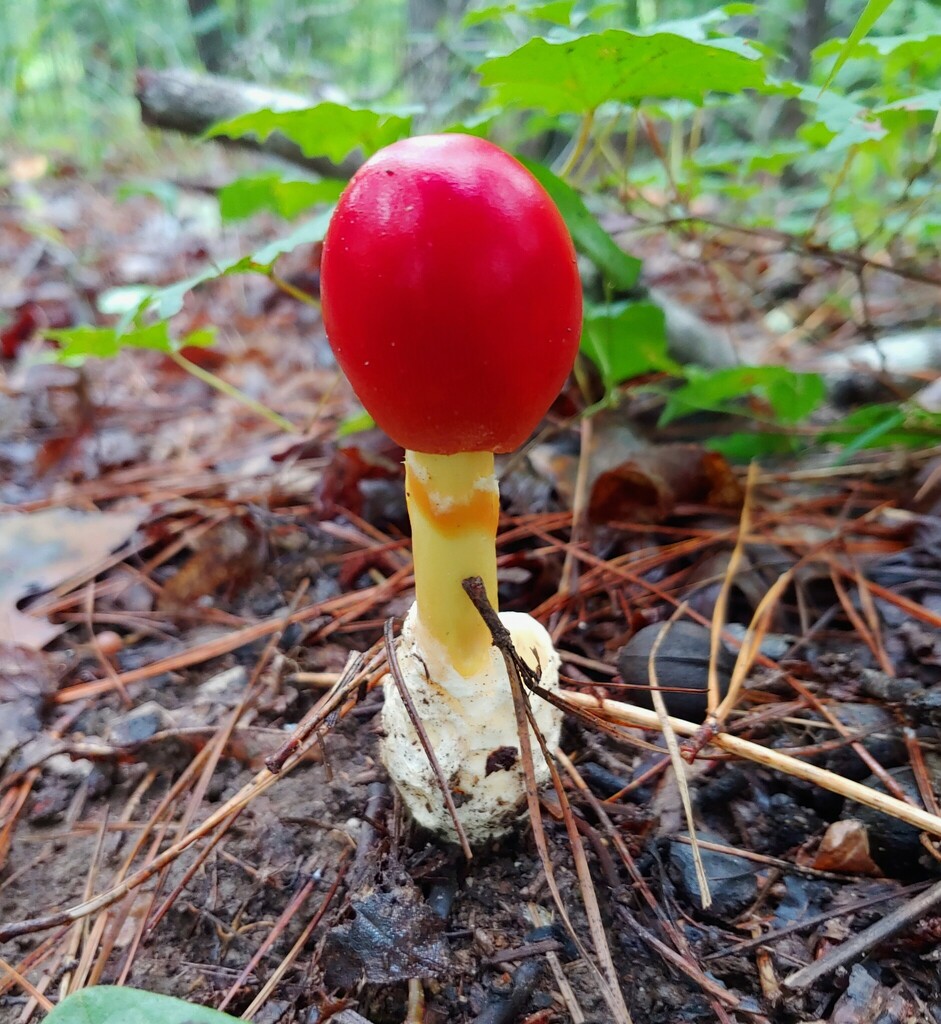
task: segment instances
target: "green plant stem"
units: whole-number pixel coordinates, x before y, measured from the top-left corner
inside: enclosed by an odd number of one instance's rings
[[[812,223],[805,236],[809,239],[813,239],[818,228],[832,205],[836,195],[845,180],[859,150],[859,147],[854,145],[849,148],[845,158],[832,183],[825,203],[817,210]]]
[[[305,304],[315,307],[319,307],[319,300],[315,297],[297,287],[290,282],[282,278],[272,271],[268,275],[273,284],[280,290],[286,294]]]
[[[559,177],[567,179],[574,169],[583,155],[590,138],[595,114],[594,110],[590,110],[584,115],[576,142],[568,158],[559,173]]]
[[[170,351],[169,356],[180,367],[200,380],[228,397],[233,399],[286,432],[296,434],[300,432],[296,426],[284,417],[214,374],[189,360],[178,352]]]

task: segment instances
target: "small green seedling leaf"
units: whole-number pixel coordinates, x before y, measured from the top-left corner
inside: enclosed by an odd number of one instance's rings
[[[146,326],[138,326],[122,332],[119,328],[82,326],[74,328],[46,331],[46,337],[57,342],[60,346],[53,358],[57,362],[72,365],[79,365],[89,358],[112,358],[121,350],[127,348],[147,349],[167,353],[177,352],[186,347],[209,347],[216,341],[215,329],[202,329],[192,332],[181,339],[171,338],[168,323],[162,321]]]
[[[102,986],[84,989],[69,996],[57,1005],[45,1019],[45,1024],[233,1024],[237,1019],[219,1011],[191,1004],[174,998],[125,987]]]
[[[552,114],[587,113],[612,100],[632,104],[652,97],[683,99],[701,103],[709,92],[739,93],[746,89],[767,90],[772,88],[759,53],[745,40],[726,38],[704,42],[669,33],[637,34],[622,30],[612,29],[557,42],[535,37],[508,55],[487,60],[479,67],[483,85],[494,90],[498,102],[544,110]]]
[[[325,102],[305,109],[279,112],[265,109],[242,115],[215,125],[208,130],[207,136],[237,138],[251,135],[263,141],[276,132],[296,143],[307,157],[324,156],[337,165],[355,150],[360,150],[368,157],[385,146],[408,135],[411,127],[411,116]]]
[[[320,203],[335,203],[347,182],[337,179],[324,179],[317,181],[284,180],[278,173],[238,179],[220,190],[218,195],[221,215],[224,220],[231,221],[243,219],[263,210],[272,212],[285,219],[292,219],[302,212]]]
[[[642,264],[640,260],[624,252],[598,222],[578,192],[542,164],[533,161],[523,160],[524,164],[543,186],[558,207],[572,236],[577,249],[592,260],[604,276],[607,284],[618,291],[626,291],[633,287],[638,278]]]
[[[892,0],[869,0],[848,38],[844,42],[836,60],[823,85],[823,91],[828,88],[836,74],[853,53],[862,39],[867,35],[875,23],[891,4]]]
[[[598,368],[607,393],[625,381],[653,372],[682,373],[681,367],[668,357],[664,314],[660,308],[650,302],[626,302],[587,311],[582,335],[581,350]]]

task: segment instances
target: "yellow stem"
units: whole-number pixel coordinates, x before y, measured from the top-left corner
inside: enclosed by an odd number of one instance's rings
[[[425,632],[445,649],[449,664],[467,678],[484,669],[490,658],[491,637],[481,617],[462,588],[462,580],[470,576],[482,576],[490,603],[497,607],[495,540],[499,514],[499,495],[494,470],[494,455],[489,452],[460,453],[452,455],[432,455],[410,451],[406,453],[406,494],[411,525],[418,619]]]

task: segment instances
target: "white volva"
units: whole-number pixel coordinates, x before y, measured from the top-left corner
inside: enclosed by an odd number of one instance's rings
[[[414,604],[405,620],[398,645],[398,662],[407,688],[456,804],[458,816],[471,844],[478,844],[510,831],[525,809],[526,791],[513,700],[502,655],[491,646],[489,663],[468,677],[453,668],[444,647],[423,628]],[[455,841],[457,836],[437,779],[391,675],[384,682],[382,757],[415,821],[441,837]],[[541,672],[541,687],[557,691],[560,660],[544,627],[526,614],[509,612],[499,616],[511,634],[517,652],[534,669]],[[528,694],[535,719],[550,751],[558,747],[562,713],[542,698]],[[536,782],[543,785],[550,774],[536,739],[531,737]]]

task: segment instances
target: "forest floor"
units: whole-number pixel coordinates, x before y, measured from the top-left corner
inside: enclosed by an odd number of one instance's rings
[[[750,477],[701,446],[723,424],[711,416],[659,433],[654,398],[639,395],[588,422],[573,384],[525,453],[501,461],[500,607],[531,611],[552,630],[571,702],[561,746],[559,787],[541,792],[539,820],[467,858],[415,831],[404,818],[377,756],[385,620],[401,621],[413,598],[400,451],[375,431],[336,435],[357,405],[328,352],[316,303],[302,303],[259,274],[222,278],[188,295],[174,326],[182,333],[216,324],[219,344],[183,354],[293,423],[291,434],[157,352],[130,351],[75,367],[39,361],[43,330],[102,320],[137,285],[166,286],[285,232],[265,216],[222,230],[211,185],[229,166],[220,156],[162,198],[126,189],[126,168],[90,183],[62,168],[20,166],[0,206],[0,610],[0,982],[0,1023],[39,1020],[46,1005],[88,984],[128,984],[268,1023],[603,1024],[619,1019],[615,984],[636,1024],[719,1021],[941,1022],[941,818],[941,463],[938,452],[874,452],[837,464],[833,451],[765,465]],[[688,241],[646,234],[636,245],[647,279],[754,353],[767,341],[767,314],[785,303],[799,330],[773,356],[800,365],[812,341],[835,349],[862,340],[838,294],[843,271],[809,254],[745,249],[739,237],[705,255]],[[657,663],[661,685],[705,687],[710,647],[694,624],[726,623],[719,674],[727,679],[744,638],[748,672],[725,732],[771,754],[761,765],[705,736],[687,743],[688,760],[672,761],[660,730],[617,723],[593,701],[640,702],[650,645],[620,650],[646,626],[667,621],[678,611],[694,628],[665,634]],[[885,329],[939,318],[941,291],[872,274],[867,311]],[[895,806],[926,808],[935,833],[855,803],[842,779],[895,795]],[[277,270],[292,288],[316,296],[318,255],[309,245],[283,258]],[[276,775],[264,767],[304,721],[312,732]],[[711,900],[706,908],[683,802],[688,792]],[[822,770],[820,780],[793,777],[786,755]],[[112,895],[72,915],[55,914],[104,892]],[[697,717],[697,698],[684,698],[679,717]]]

